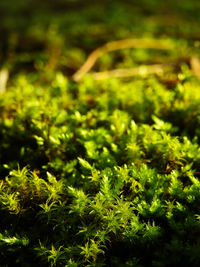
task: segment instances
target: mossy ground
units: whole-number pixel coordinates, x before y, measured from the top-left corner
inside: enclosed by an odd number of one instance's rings
[[[199,209],[200,201],[200,81],[198,72],[200,68],[199,53],[199,30],[198,1],[183,1],[175,3],[171,1],[113,1],[55,1],[18,1],[17,6],[11,1],[0,1],[0,11],[2,22],[0,27],[1,41],[1,69],[8,71],[9,77],[6,90],[0,93],[0,266],[89,266],[133,266],[137,267],[162,266],[200,266],[200,213]],[[126,49],[104,54],[93,68],[96,72],[120,68],[129,68],[146,65],[170,63],[169,67],[158,74],[143,73],[132,77],[118,79],[111,77],[97,82],[89,71],[78,84],[72,80],[72,76],[85,61],[90,52],[109,41],[127,38],[160,40],[170,42],[174,48],[169,50],[153,49]]]

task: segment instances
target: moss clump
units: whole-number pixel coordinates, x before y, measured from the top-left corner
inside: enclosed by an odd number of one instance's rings
[[[166,4],[144,0],[134,5],[129,1],[109,3],[106,9],[103,5],[97,3],[93,6],[90,2],[80,5],[78,14],[74,8],[81,3],[77,1],[58,1],[53,24],[48,20],[55,4],[33,5],[33,12],[28,22],[25,15],[14,28],[13,20],[8,18],[26,10],[26,3],[21,0],[19,6],[10,8],[7,19],[3,16],[3,27],[0,32],[7,32],[0,47],[3,51],[2,64],[9,71],[10,77],[5,90],[0,95],[0,266],[56,266],[60,267],[109,266],[161,267],[166,266],[199,266],[200,262],[199,250],[200,220],[200,169],[200,82],[197,71],[198,67],[199,44],[196,39],[198,16],[195,16],[198,4],[191,5],[182,0],[182,5],[168,1],[172,21],[177,19],[172,14],[178,14],[181,22],[187,21],[185,28],[170,27],[171,21],[161,18],[159,11],[166,10]],[[97,81],[89,72],[78,84],[72,81],[71,76],[84,62],[88,52],[104,42],[122,38],[132,38],[136,36],[141,39],[153,36],[163,40],[167,36],[176,49],[169,51],[141,49],[127,49],[106,54],[97,62],[95,72],[115,68],[136,67],[145,63],[146,65],[172,63],[168,69],[158,74],[147,74],[122,79],[112,78]],[[9,6],[2,2],[0,6],[3,10],[7,10]],[[62,13],[62,9],[68,11],[68,16]],[[91,23],[96,15],[97,20]],[[45,18],[40,17],[45,12]]]

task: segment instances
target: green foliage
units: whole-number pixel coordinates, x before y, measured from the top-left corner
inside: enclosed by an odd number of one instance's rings
[[[16,87],[9,87],[8,91],[0,95],[1,110],[3,115],[0,122],[1,138],[1,172],[0,211],[2,215],[1,232],[2,259],[4,264],[9,256],[11,264],[30,264],[29,257],[35,257],[35,263],[45,266],[146,266],[160,266],[170,258],[170,265],[185,262],[198,265],[199,259],[197,251],[198,243],[196,237],[200,234],[199,213],[199,164],[198,111],[194,114],[197,124],[193,132],[188,123],[195,101],[199,101],[197,90],[194,95],[181,92],[179,86],[172,92],[155,79],[140,80],[140,94],[130,96],[130,91],[137,87],[139,81],[114,81],[112,86],[110,81],[98,82],[90,81],[90,87],[87,81],[83,81],[74,96],[74,85],[60,73],[55,76],[54,82],[59,89],[57,96],[45,87],[37,89],[29,84],[29,76],[20,75],[16,81]],[[113,100],[113,86],[120,86]],[[153,84],[155,89],[143,89],[148,84]],[[82,101],[87,98],[92,99],[92,105]],[[177,119],[179,115],[184,119],[181,125]],[[23,249],[25,249],[27,257],[23,258]],[[16,94],[19,89],[21,95]],[[103,87],[107,90],[101,91]]]
[[[1,51],[0,55],[1,65],[9,70],[10,76],[5,91],[1,90],[1,74],[0,82],[0,266],[78,267],[127,266],[141,267],[176,266],[199,266],[200,204],[200,82],[198,72],[200,66],[193,67],[192,60],[199,57],[199,27],[198,4],[184,0],[180,3],[170,0],[165,2],[156,0],[126,1],[72,1],[62,0],[46,2],[20,0],[15,6],[10,0],[10,4],[5,1],[0,2],[2,21],[0,28],[2,39],[0,46]],[[176,46],[173,51],[162,51],[155,49],[126,49],[103,55],[96,64],[96,71],[104,71],[114,68],[131,68],[146,64],[171,64],[163,74],[147,74],[123,79],[111,78],[98,81],[87,75],[78,83],[73,82],[70,77],[84,62],[89,52],[108,41],[125,38],[156,37]],[[33,8],[30,15],[30,4]]]

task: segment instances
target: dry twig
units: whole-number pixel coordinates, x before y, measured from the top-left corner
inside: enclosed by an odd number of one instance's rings
[[[191,68],[193,72],[196,77],[200,78],[200,59],[198,57],[194,56],[193,56],[190,61],[191,67]]]
[[[92,69],[98,58],[99,58],[104,54],[112,51],[129,48],[151,49],[164,50],[170,50],[174,48],[174,44],[168,40],[145,39],[124,39],[126,40],[121,40],[117,41],[109,42],[93,51],[88,57],[84,64],[82,66],[72,77],[74,81],[80,81],[83,76]]]
[[[9,76],[9,73],[7,69],[3,69],[1,70],[0,71],[0,92],[4,92],[6,89],[7,84]]]
[[[90,76],[94,78],[94,80],[101,80],[106,79],[112,77],[118,78],[136,76],[145,76],[151,74],[162,74],[166,68],[167,67],[168,67],[173,64],[168,63],[170,64],[161,64],[147,65],[143,65],[141,66],[128,69],[116,69],[108,71],[98,72],[94,72],[89,74]]]

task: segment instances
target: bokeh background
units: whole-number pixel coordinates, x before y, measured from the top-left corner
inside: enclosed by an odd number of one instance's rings
[[[11,76],[20,72],[45,74],[50,79],[52,70],[56,69],[70,76],[76,71],[85,60],[87,56],[92,50],[109,41],[127,38],[142,38],[146,37],[167,38],[171,38],[181,42],[179,49],[179,58],[182,47],[184,57],[188,57],[185,48],[189,45],[197,47],[200,36],[200,32],[199,28],[200,18],[199,14],[200,8],[200,2],[195,0],[191,1],[185,0],[178,1],[168,0],[164,1],[156,0],[100,0],[89,0],[85,1],[79,0],[48,0],[43,1],[35,0],[0,0],[0,16],[1,20],[0,27],[0,68],[8,68]],[[132,66],[136,63],[151,63],[152,59],[143,51],[123,51],[110,57],[105,55],[100,61],[96,69],[101,70],[112,68]],[[163,61],[162,57],[157,53],[154,57],[154,62]]]

